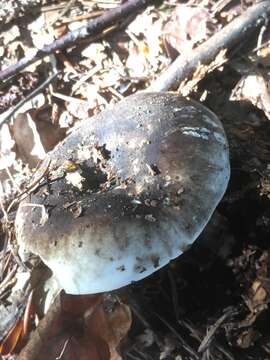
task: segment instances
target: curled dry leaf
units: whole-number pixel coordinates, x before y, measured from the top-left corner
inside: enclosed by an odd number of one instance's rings
[[[243,349],[248,349],[249,347],[254,345],[255,341],[259,339],[260,337],[260,336],[259,332],[254,329],[250,328],[246,330],[244,330],[242,331],[239,336],[237,340],[237,346],[238,346]]]
[[[11,309],[5,311],[6,313],[6,318],[2,317],[1,321],[0,338],[0,355],[6,355],[11,354],[17,351],[22,347],[23,343],[28,335],[32,325],[33,316],[35,311],[33,302],[32,291],[31,294],[27,296],[21,295],[15,296],[13,293],[13,299],[16,299],[18,304],[15,304],[9,308]]]
[[[35,123],[32,118],[31,115],[26,113],[27,114],[19,114],[16,118],[14,122],[14,138],[16,142],[18,156],[26,163],[30,164],[30,167],[34,167],[38,162],[44,158],[46,153],[41,141],[40,136],[37,130]]]
[[[14,350],[23,334],[23,321],[22,319],[18,319],[7,335],[4,339],[0,344],[0,354],[2,355],[6,355],[12,353]]]
[[[47,108],[38,112],[31,111],[28,113],[18,114],[14,122],[13,131],[14,139],[16,143],[17,152],[17,156],[23,160],[27,164],[31,167],[35,167],[38,163],[38,162],[44,158],[47,151],[52,150],[57,143],[62,140],[66,131],[51,123],[48,113],[48,108]]]
[[[126,335],[130,328],[132,319],[131,318],[131,312],[128,306],[122,303],[116,303],[112,309],[108,310],[104,309],[104,306],[99,306],[95,312],[91,316],[87,318],[86,323],[87,331],[90,337],[100,337],[104,339],[109,346],[110,354],[110,360],[121,360],[121,357],[117,351],[117,348],[121,341]]]
[[[188,52],[192,50],[195,45],[205,40],[214,32],[215,26],[213,21],[207,9],[200,6],[194,7],[185,4],[181,4],[176,7],[172,14],[170,19],[164,27],[165,39],[166,43],[180,54]]]
[[[231,96],[230,100],[242,101],[244,100],[249,101],[255,106],[260,109],[263,110],[267,118],[270,120],[270,94],[267,81],[261,74],[257,73],[250,73],[244,76],[243,76],[234,89]]]

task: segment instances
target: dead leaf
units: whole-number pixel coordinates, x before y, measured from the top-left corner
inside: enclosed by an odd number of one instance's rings
[[[12,353],[17,345],[23,333],[23,321],[22,319],[18,319],[14,326],[11,329],[0,345],[0,354],[5,355]]]
[[[66,104],[66,107],[68,111],[74,118],[82,120],[88,118],[91,114],[91,107],[86,101],[80,103],[71,101]]]
[[[1,38],[3,39],[3,43],[5,46],[7,45],[16,39],[20,36],[20,30],[18,26],[16,25],[14,25],[6,31],[1,32]]]
[[[105,47],[103,43],[92,43],[86,47],[82,52],[81,55],[84,57],[89,58],[94,61],[96,65],[100,65],[103,69],[102,63],[107,57],[105,50]]]
[[[268,88],[268,84],[263,76],[258,73],[251,72],[248,74],[243,76],[234,89],[230,98],[230,100],[239,101],[250,101],[253,105],[262,110],[263,110],[267,118],[270,119],[270,94]]]
[[[237,340],[237,345],[242,348],[245,349],[249,348],[250,346],[254,345],[254,343],[260,336],[259,332],[251,328],[248,329],[243,331],[240,335]]]
[[[117,351],[117,348],[121,341],[126,335],[130,328],[132,319],[131,316],[131,312],[128,306],[122,303],[116,303],[114,307],[109,311],[104,308],[101,304],[94,313],[87,317],[86,322],[87,331],[90,337],[100,337],[105,340],[109,347],[110,351],[110,360],[120,360],[121,357]]]
[[[266,45],[260,48],[257,52],[258,59],[256,60],[258,61],[265,67],[269,66],[270,64],[270,42],[268,41]]]
[[[255,280],[252,285],[252,290],[254,294],[253,299],[253,301],[257,304],[263,303],[266,299],[267,297],[267,293],[262,284],[259,280]]]
[[[171,16],[171,17],[164,27],[165,39],[166,43],[174,49],[181,54],[190,52],[194,47],[197,44],[207,39],[213,33],[215,29],[215,25],[207,9],[201,6],[190,6],[185,4],[177,5]]]
[[[52,124],[50,121],[48,107],[46,110],[34,111],[19,114],[15,119],[13,129],[13,134],[17,150],[17,156],[23,160],[27,164],[31,167],[35,167],[39,161],[43,159],[48,151],[53,149],[56,144],[61,140],[62,140],[65,134],[65,130],[60,128],[56,125]]]
[[[113,306],[105,306],[105,299],[104,295],[68,295],[62,292],[56,299],[44,318],[39,324],[38,329],[32,335],[28,343],[19,356],[19,360],[55,360],[58,356],[62,359],[75,360],[120,360],[121,358],[117,351],[117,347],[121,341],[126,335],[131,325],[131,313],[128,306],[116,301]]]

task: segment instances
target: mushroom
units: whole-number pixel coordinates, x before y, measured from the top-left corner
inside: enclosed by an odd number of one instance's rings
[[[146,277],[156,271],[181,254],[201,233],[226,190],[230,173],[228,145],[222,124],[212,112],[199,103],[179,96],[173,93],[143,93],[130,96],[114,106],[85,121],[76,129],[44,159],[48,172],[34,192],[22,201],[17,212],[15,224],[20,256],[26,260],[29,253],[37,254],[53,272],[60,285],[67,293],[74,294],[96,293],[114,290]]]

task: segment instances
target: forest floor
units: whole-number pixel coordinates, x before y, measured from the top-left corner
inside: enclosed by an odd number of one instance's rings
[[[203,77],[184,94],[203,103],[219,116],[226,131],[230,148],[231,176],[228,188],[208,225],[198,239],[184,254],[148,278],[130,286],[126,290],[105,295],[107,302],[125,304],[124,312],[117,315],[110,331],[114,334],[114,341],[106,339],[113,359],[142,360],[168,359],[187,360],[226,359],[261,360],[270,359],[270,112],[270,40],[267,20],[260,29],[235,47],[232,56]],[[80,343],[76,334],[77,343],[61,341],[57,351],[52,354],[44,350],[51,340],[43,339],[43,354],[36,355],[28,349],[25,356],[19,354],[34,334],[40,321],[49,314],[42,312],[37,304],[44,303],[46,295],[37,290],[32,280],[33,269],[25,269],[16,255],[16,240],[12,229],[17,206],[7,210],[23,189],[39,161],[77,125],[84,119],[131,94],[148,87],[169,65],[179,54],[191,56],[194,49],[252,6],[255,1],[168,1],[149,7],[136,17],[132,15],[92,38],[83,40],[65,50],[59,50],[35,62],[22,71],[15,70],[13,77],[0,85],[0,190],[2,225],[0,243],[0,353],[3,359],[109,359],[105,353],[92,352]],[[119,5],[119,1],[35,1],[32,8],[26,0],[18,12],[5,12],[5,8],[21,2],[13,1],[2,1],[0,8],[0,63],[2,70],[39,48],[74,30],[88,21]],[[98,325],[98,316],[93,326],[101,328],[99,336],[107,325]],[[22,330],[24,322],[29,322],[26,332]],[[9,110],[17,107],[11,115]],[[40,92],[34,92],[40,86]]]

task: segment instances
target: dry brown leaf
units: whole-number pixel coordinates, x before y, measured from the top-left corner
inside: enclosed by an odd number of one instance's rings
[[[260,63],[261,64],[265,67],[269,66],[270,64],[270,41],[268,41],[265,46],[262,46],[257,52],[258,59]]]
[[[254,303],[258,304],[262,303],[266,300],[267,296],[267,292],[264,288],[260,280],[255,280],[252,285],[252,289],[253,293],[254,293],[253,298]]]
[[[0,354],[5,355],[12,353],[17,345],[22,335],[23,331],[23,320],[19,318],[15,324],[1,343],[0,346]]]
[[[50,121],[48,108],[38,111],[31,111],[28,113],[19,114],[15,119],[13,129],[14,140],[15,140],[17,151],[17,156],[23,160],[27,164],[31,167],[35,167],[39,161],[43,159],[48,151],[53,149],[56,144],[64,138],[65,134],[65,130],[60,128],[56,125],[52,124]]]
[[[253,72],[243,76],[234,89],[230,98],[230,100],[239,101],[250,101],[253,105],[262,110],[263,110],[267,118],[270,119],[270,94],[268,89],[268,85],[264,77],[258,73]]]
[[[259,332],[254,329],[250,328],[248,329],[243,331],[239,336],[237,340],[237,345],[242,348],[245,349],[249,348],[250,346],[254,345],[254,343],[260,336]]]
[[[121,341],[127,334],[130,328],[132,320],[130,308],[124,304],[117,304],[117,305],[112,312],[106,313],[107,318],[108,330],[107,335],[105,339],[109,346],[111,356],[110,357],[111,360],[119,360],[122,358],[117,351],[117,348]]]
[[[207,9],[200,6],[194,7],[184,4],[176,6],[176,7],[172,14],[170,19],[164,27],[165,40],[169,46],[176,50],[181,54],[190,52],[194,47],[197,44],[205,40],[213,33],[215,28],[214,23]]]
[[[112,307],[104,306],[104,295],[69,295],[62,293],[53,304],[44,318],[40,323],[37,331],[33,333],[28,344],[20,355],[19,360],[55,360],[56,356],[67,360],[84,360],[88,359],[95,360],[120,360],[121,358],[117,352],[117,347],[122,339],[126,336],[131,324],[131,313],[129,307],[116,301]]]

